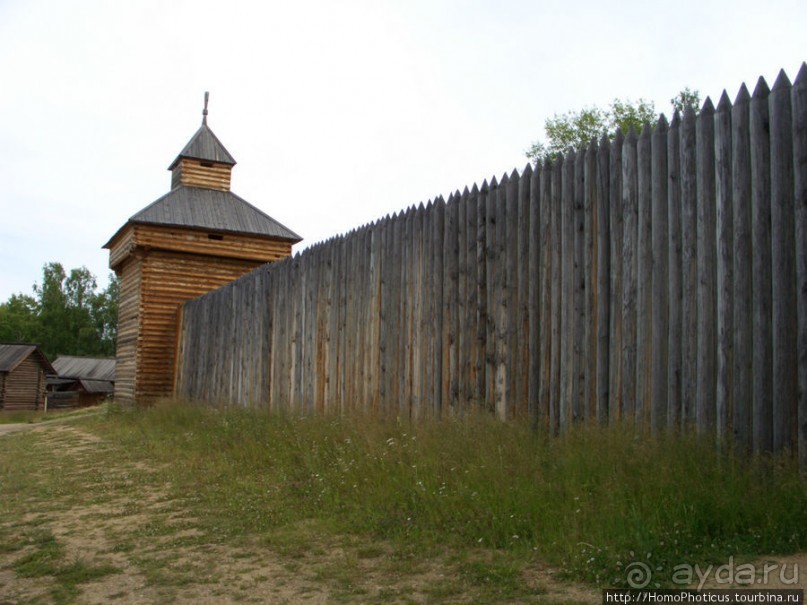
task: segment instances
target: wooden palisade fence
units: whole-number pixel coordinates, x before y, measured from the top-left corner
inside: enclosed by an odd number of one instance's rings
[[[761,77],[752,95],[743,84],[733,106],[724,92],[716,108],[708,98],[697,116],[691,110],[638,132],[606,138],[547,163],[421,205],[317,245],[292,258],[265,266],[182,307],[176,394],[195,400],[261,404],[303,412],[365,410],[414,418],[457,413],[481,405],[503,418],[523,417],[556,433],[576,421],[616,422],[624,419],[652,429],[691,426],[704,435],[731,436],[753,451],[797,450],[803,464],[807,455],[807,63],[792,85],[782,71],[771,91]]]

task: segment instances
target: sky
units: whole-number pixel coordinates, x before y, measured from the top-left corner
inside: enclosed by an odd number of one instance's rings
[[[669,100],[686,86],[716,101],[725,87],[733,100],[743,81],[752,90],[759,75],[772,84],[781,68],[793,79],[807,56],[807,1],[683,0],[661,3],[650,0],[591,1],[517,0],[230,0],[226,2],[203,0],[0,0],[0,303],[16,292],[30,294],[46,262],[60,262],[67,269],[87,267],[104,287],[109,276],[107,241],[128,218],[170,190],[169,165],[201,124],[204,91],[210,91],[208,124],[236,160],[231,190],[305,238],[295,251],[411,206],[526,166],[525,150],[544,135],[543,122],[554,115],[591,106],[607,107],[614,99],[648,99],[669,116]]]

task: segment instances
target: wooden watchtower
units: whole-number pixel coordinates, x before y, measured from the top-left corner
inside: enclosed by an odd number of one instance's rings
[[[230,191],[231,171],[236,162],[207,125],[208,94],[206,92],[202,125],[168,168],[172,172],[171,191],[131,217],[103,247],[110,250],[110,267],[120,279],[115,400],[126,403],[147,403],[173,394],[179,307],[182,303],[228,283],[263,264],[290,256],[292,245],[300,241],[300,236]]]

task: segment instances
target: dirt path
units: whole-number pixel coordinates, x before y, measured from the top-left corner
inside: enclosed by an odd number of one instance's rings
[[[32,423],[12,423],[8,424],[0,424],[0,436],[17,432],[28,429],[36,428],[39,425]]]

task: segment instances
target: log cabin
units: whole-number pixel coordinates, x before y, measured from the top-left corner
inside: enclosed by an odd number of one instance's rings
[[[46,393],[46,377],[55,373],[54,369],[44,354],[37,345],[29,344],[0,344],[0,409],[4,411],[13,411],[26,410],[35,411],[44,409]]]
[[[290,256],[292,247],[301,237],[230,190],[231,172],[236,162],[207,124],[208,96],[206,92],[202,124],[169,167],[171,174],[171,191],[132,216],[103,247],[110,251],[109,266],[120,279],[116,364],[115,401],[126,404],[149,404],[160,398],[173,396],[178,334],[178,315],[181,304],[232,281],[261,265]]]

